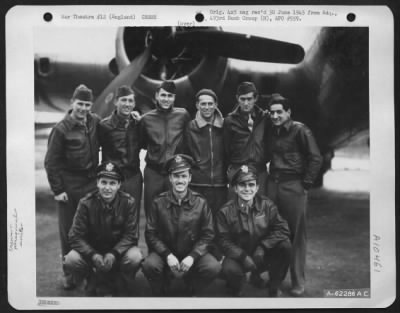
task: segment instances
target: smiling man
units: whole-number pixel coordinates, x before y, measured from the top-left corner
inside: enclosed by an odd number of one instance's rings
[[[306,212],[308,196],[307,194],[318,174],[321,166],[322,160],[319,150],[312,133],[308,127],[291,119],[290,101],[279,94],[273,94],[268,105],[272,123],[271,129],[268,133],[266,142],[271,152],[270,174],[268,182],[268,196],[277,204],[280,214],[288,221],[293,249],[290,268],[292,287],[291,292],[292,296],[303,296],[305,291],[305,270],[307,237],[306,232]]]
[[[289,231],[287,223],[279,214],[276,206],[269,198],[257,194],[259,187],[256,167],[249,165],[242,165],[233,174],[232,183],[236,196],[225,204],[217,214],[217,224],[218,241],[226,257],[222,264],[222,275],[226,279],[229,292],[234,296],[240,296],[244,286],[247,272],[251,272],[250,282],[260,288],[265,287],[265,283],[260,276],[261,272],[269,271],[269,297],[277,297],[280,293],[279,287],[286,275],[289,264],[291,247],[289,239]]]
[[[111,161],[117,164],[121,169],[124,176],[124,181],[120,189],[134,197],[138,212],[137,216],[139,219],[140,213],[140,206],[142,191],[143,178],[140,169],[139,148],[139,140],[138,125],[140,117],[140,113],[136,110],[135,96],[133,90],[127,86],[121,86],[116,90],[114,102],[115,106],[115,110],[112,114],[101,121],[99,127],[99,139],[102,150],[102,162],[107,162]]]
[[[176,87],[174,81],[164,81],[159,87],[155,93],[156,109],[144,114],[139,123],[139,133],[141,142],[140,147],[147,150],[146,159],[145,157],[146,166],[144,170],[144,204],[146,217],[153,200],[159,193],[168,190],[169,184],[168,175],[165,169],[166,160],[177,153],[182,152],[183,146],[183,133],[187,124],[190,120],[190,114],[183,108],[174,108],[176,92]]]
[[[188,188],[192,177],[191,172],[193,161],[191,157],[183,154],[178,154],[169,159],[166,164],[166,168],[169,174],[169,179],[171,186],[170,190],[161,194],[153,200],[151,209],[148,213],[145,235],[149,250],[149,254],[142,266],[143,272],[150,284],[154,296],[164,296],[168,294],[168,287],[173,277],[178,278],[182,277],[187,286],[185,295],[196,295],[217,277],[221,267],[217,260],[208,252],[208,247],[214,237],[214,231],[212,215],[204,197]]]
[[[226,159],[228,163],[228,170],[227,174],[230,181],[233,173],[243,164],[250,164],[256,167],[258,171],[259,185],[259,193],[265,195],[266,191],[267,174],[266,170],[267,156],[265,149],[264,136],[266,126],[269,121],[268,117],[265,113],[256,103],[258,99],[258,92],[255,86],[252,82],[242,82],[238,87],[236,92],[237,106],[224,120],[223,135]],[[231,193],[230,197],[234,195]]]
[[[97,115],[91,113],[91,109],[93,102],[93,96],[92,91],[84,85],[79,85],[74,92],[71,101],[71,108],[62,121],[55,125],[50,134],[48,141],[48,149],[45,158],[45,167],[49,183],[54,195],[57,205],[59,229],[61,244],[61,249],[62,259],[71,250],[68,241],[68,233],[74,217],[79,200],[89,192],[95,190],[95,170],[98,163],[98,157],[99,145],[97,132],[100,119]],[[63,287],[67,289],[75,288],[74,277],[63,268]]]
[[[117,163],[107,162],[97,166],[97,191],[89,194],[80,201],[69,235],[70,244],[72,249],[65,258],[65,267],[81,279],[86,277],[88,281],[88,296],[99,296],[118,295],[119,291],[129,296],[129,284],[134,278],[143,258],[140,250],[137,246],[139,234],[137,212],[134,199],[128,194],[120,190],[123,174]],[[121,283],[117,284],[119,277]]]

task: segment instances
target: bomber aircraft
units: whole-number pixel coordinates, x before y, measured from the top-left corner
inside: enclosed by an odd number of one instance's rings
[[[253,81],[260,92],[258,105],[264,109],[271,94],[278,92],[291,100],[293,118],[303,122],[312,129],[324,158],[324,163],[318,184],[322,184],[323,173],[329,169],[334,150],[361,138],[369,140],[369,108],[368,27],[323,27],[275,28],[275,38],[250,28],[180,27],[120,27],[110,32],[111,36],[102,35],[102,44],[115,49],[103,59],[98,58],[104,47],[93,47],[93,42],[85,30],[74,30],[74,37],[82,36],[80,45],[63,37],[62,30],[53,30],[53,37],[46,36],[47,45],[53,46],[62,45],[56,52],[48,53],[37,40],[35,50],[35,127],[49,127],[61,118],[56,113],[65,113],[69,106],[72,93],[77,84],[83,83],[93,89],[95,96],[93,111],[104,117],[113,110],[113,93],[118,86],[125,84],[132,86],[136,94],[136,102],[140,111],[144,113],[153,108],[155,90],[162,80],[174,80],[177,86],[176,106],[185,107],[193,116],[196,110],[194,96],[200,88],[212,88],[219,96],[219,108],[225,116],[236,106],[235,93],[237,85],[243,81]],[[288,31],[293,40],[280,40]],[[37,30],[36,38],[40,37],[42,30]]]

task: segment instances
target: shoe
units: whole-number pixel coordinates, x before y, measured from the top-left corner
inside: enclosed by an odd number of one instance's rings
[[[240,284],[239,287],[235,286],[237,287],[231,286],[227,281],[226,283],[226,287],[229,295],[235,297],[241,297],[243,294],[243,284]]]
[[[295,286],[297,287],[294,287],[290,290],[290,294],[295,297],[300,297],[304,296],[305,288],[302,286]]]
[[[259,273],[252,272],[250,275],[249,280],[250,283],[254,286],[258,288],[264,288],[266,287],[266,283],[261,277]]]
[[[75,288],[76,286],[75,279],[74,281],[74,276],[72,274],[68,273],[69,274],[64,274],[63,279],[63,288],[66,290],[71,290]]]

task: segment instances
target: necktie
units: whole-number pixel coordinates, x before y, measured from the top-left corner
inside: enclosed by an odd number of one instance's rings
[[[254,123],[253,119],[251,118],[251,114],[249,114],[248,125],[248,129],[249,127],[250,132],[252,132]]]

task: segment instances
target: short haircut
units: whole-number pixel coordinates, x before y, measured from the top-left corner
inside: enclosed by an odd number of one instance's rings
[[[281,104],[284,110],[287,111],[290,109],[291,109],[291,105],[289,99],[286,98],[277,93],[271,95],[271,98],[267,106],[269,110],[271,106],[275,104]]]

